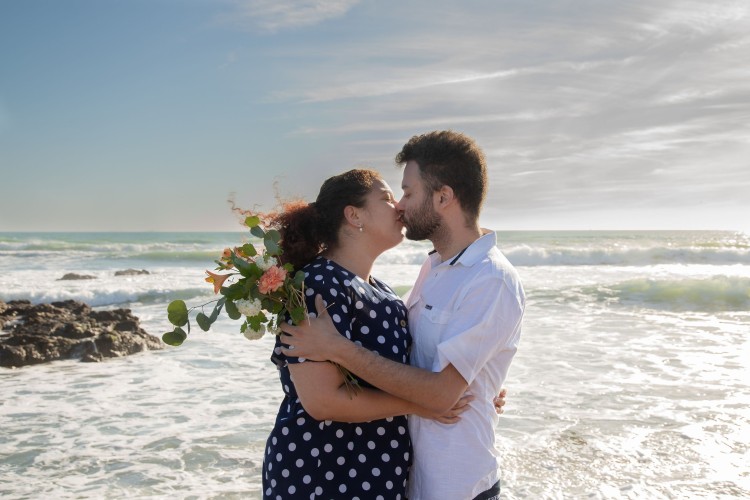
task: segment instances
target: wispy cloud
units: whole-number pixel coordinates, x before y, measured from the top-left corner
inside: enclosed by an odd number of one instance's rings
[[[439,86],[471,83],[486,80],[510,78],[525,71],[521,69],[510,69],[485,73],[469,73],[457,75],[426,75],[418,79],[410,78],[395,79],[389,81],[367,82],[355,82],[335,87],[313,89],[303,94],[303,102],[318,102],[345,99],[382,96],[406,92],[411,92]]]
[[[576,114],[573,110],[564,108],[558,109],[526,110],[511,114],[503,114],[456,116],[457,115],[431,117],[422,119],[408,120],[388,120],[376,122],[350,123],[335,127],[321,128],[309,127],[298,129],[295,133],[304,134],[349,134],[361,132],[378,132],[400,130],[426,130],[440,128],[455,128],[459,126],[489,124],[501,122],[514,123],[539,121],[561,116],[572,116]]]
[[[326,85],[319,88],[310,88],[297,91],[282,91],[271,94],[276,99],[298,99],[306,103],[384,96],[418,91],[443,86],[457,86],[488,82],[507,80],[520,77],[536,75],[541,78],[567,73],[584,73],[613,64],[627,64],[628,61],[593,61],[579,62],[563,61],[541,66],[512,68],[490,71],[442,68],[438,64],[431,68],[422,68],[417,76],[412,75],[395,78],[372,78],[372,75],[361,75],[363,79],[337,85]]]
[[[230,22],[242,27],[267,33],[274,33],[285,30],[314,25],[324,21],[345,15],[359,0],[233,0],[234,9],[230,12],[224,13],[221,17],[221,21]]]
[[[696,0],[691,1],[683,1],[673,6],[678,8],[656,9],[654,18],[646,22],[642,26],[663,36],[671,36],[675,31],[686,30],[699,35],[709,35],[730,24],[740,22],[746,19],[750,13],[750,6],[743,1],[707,2]]]

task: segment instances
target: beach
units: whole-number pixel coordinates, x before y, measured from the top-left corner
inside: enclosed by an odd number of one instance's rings
[[[501,466],[502,498],[738,498],[750,496],[750,383],[746,361],[750,358],[750,235],[726,231],[499,232],[497,244],[519,271],[528,299],[522,339],[507,380],[507,406],[496,430]],[[195,328],[183,345],[90,364],[71,360],[0,371],[0,496],[7,498],[260,498],[261,456],[282,395],[271,356],[273,337],[248,342],[239,331],[239,323],[221,318],[208,333]],[[100,309],[131,308],[145,330],[157,336],[169,330],[165,306],[176,298],[195,306],[215,299],[211,286],[202,280],[223,248],[251,240],[248,233],[0,233],[0,301],[27,299],[35,303],[75,299]],[[373,274],[403,292],[412,284],[430,244],[406,242],[379,258]],[[94,280],[58,281],[65,273],[89,274]],[[122,269],[146,269],[149,275],[115,276]]]

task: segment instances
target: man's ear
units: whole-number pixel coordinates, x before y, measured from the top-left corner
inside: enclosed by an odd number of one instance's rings
[[[454,192],[452,188],[448,185],[444,185],[436,192],[438,205],[441,208],[447,207],[451,204],[456,200]]]

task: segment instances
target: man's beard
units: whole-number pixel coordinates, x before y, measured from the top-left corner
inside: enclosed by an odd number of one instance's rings
[[[426,196],[424,202],[414,214],[407,217],[402,214],[402,221],[406,229],[405,238],[412,240],[417,241],[430,239],[441,226],[442,220],[432,207],[432,197]]]

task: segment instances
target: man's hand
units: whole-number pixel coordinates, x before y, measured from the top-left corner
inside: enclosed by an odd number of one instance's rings
[[[339,333],[328,313],[321,295],[316,295],[315,301],[317,313],[317,317],[309,318],[298,326],[283,323],[279,326],[282,331],[281,343],[289,345],[289,348],[281,348],[282,353],[289,357],[298,357],[316,361],[332,360],[337,342],[349,341]]]
[[[452,408],[443,414],[439,415],[432,413],[427,410],[416,412],[421,417],[431,419],[443,424],[454,424],[461,420],[460,415],[470,408],[469,403],[476,398],[472,395],[466,395],[461,397]]]
[[[504,411],[503,406],[506,404],[505,397],[507,394],[507,390],[503,387],[498,395],[498,396],[493,399],[495,410],[498,415],[502,414]]]

